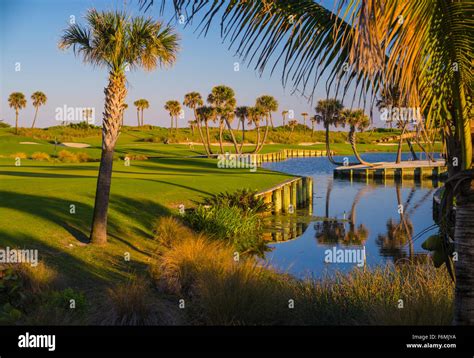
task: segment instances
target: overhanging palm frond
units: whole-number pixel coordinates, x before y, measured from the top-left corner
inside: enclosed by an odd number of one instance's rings
[[[215,18],[220,14],[220,27],[223,38],[229,42],[229,48],[234,48],[243,61],[254,65],[256,70],[261,73],[270,66],[272,74],[278,66],[282,66],[281,79],[284,87],[291,83],[294,91],[300,92],[312,99],[315,89],[323,74],[327,75],[327,88],[344,95],[351,84],[361,89],[360,94],[367,93],[366,89],[377,83],[377,79],[368,75],[364,76],[349,71],[349,61],[353,35],[352,26],[313,0],[288,0],[262,1],[235,0],[231,1],[185,0],[172,0],[176,13],[184,15],[188,22],[198,21],[196,31],[206,34]],[[163,12],[166,1],[140,0],[142,6],[145,10],[155,3],[161,4],[160,8]]]

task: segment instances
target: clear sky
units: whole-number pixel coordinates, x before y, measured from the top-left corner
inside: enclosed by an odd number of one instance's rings
[[[57,44],[63,30],[67,27],[72,15],[78,23],[84,23],[83,17],[88,9],[111,10],[123,8],[124,0],[0,0],[0,97],[0,119],[14,124],[14,111],[8,107],[7,99],[9,94],[16,91],[23,92],[28,98],[27,107],[20,113],[20,126],[30,126],[34,112],[29,96],[36,90],[44,91],[48,98],[48,103],[39,110],[38,125],[44,127],[58,124],[54,116],[57,107],[93,107],[99,120],[103,109],[103,90],[107,83],[107,70],[86,65],[70,51],[65,52],[58,49]],[[126,102],[130,105],[125,115],[125,124],[133,125],[137,122],[133,103],[136,99],[145,98],[150,102],[150,108],[145,113],[145,124],[169,126],[169,117],[163,106],[167,100],[176,99],[182,102],[184,94],[191,91],[199,91],[205,99],[213,86],[223,84],[230,86],[236,91],[237,105],[254,105],[255,98],[263,94],[273,95],[279,102],[279,113],[284,109],[293,110],[297,119],[301,119],[300,112],[314,113],[314,105],[296,94],[291,95],[291,88],[283,89],[277,72],[272,77],[268,71],[261,77],[250,67],[243,64],[220,38],[219,28],[216,23],[206,37],[199,37],[193,28],[172,22],[181,39],[177,63],[171,69],[158,69],[152,72],[136,71],[127,74],[128,94]],[[127,10],[136,15],[145,14],[138,7],[138,0],[127,0]],[[316,91],[316,99],[326,97],[323,80]],[[156,4],[145,15],[159,19],[159,10]],[[184,127],[193,114],[186,110],[185,119],[181,119],[179,125]],[[161,19],[167,22],[171,17],[171,11],[167,11]],[[281,115],[274,114],[276,124],[281,124]],[[240,62],[240,71],[234,71],[235,62]],[[331,0],[322,2],[332,4]]]

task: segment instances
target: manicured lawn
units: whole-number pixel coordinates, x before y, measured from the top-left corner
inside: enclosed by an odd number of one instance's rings
[[[153,159],[145,161],[132,161],[130,166],[125,166],[123,161],[115,161],[109,215],[109,243],[105,249],[86,245],[92,215],[98,166],[98,162],[74,164],[35,161],[23,159],[20,166],[15,166],[12,158],[1,158],[0,163],[0,234],[2,246],[33,248],[38,248],[40,257],[59,271],[69,286],[86,289],[103,284],[110,284],[127,278],[129,274],[144,268],[150,257],[152,246],[152,227],[155,219],[162,214],[178,213],[178,207],[181,203],[188,207],[204,196],[224,191],[232,191],[244,187],[259,189],[267,188],[288,178],[288,176],[260,169],[254,174],[247,169],[218,169],[215,160],[183,158]],[[70,213],[71,205],[75,205],[75,214]],[[130,261],[125,260],[126,253],[130,253]]]

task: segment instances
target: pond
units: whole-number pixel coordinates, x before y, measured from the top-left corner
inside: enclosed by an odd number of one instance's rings
[[[324,156],[314,158],[295,158],[280,162],[264,163],[264,168],[297,175],[310,176],[314,178],[313,191],[313,204],[311,216],[306,212],[298,212],[297,216],[280,216],[267,219],[267,237],[276,237],[280,241],[269,244],[270,251],[265,254],[264,260],[278,270],[300,277],[321,277],[339,271],[348,271],[355,267],[384,265],[388,262],[401,262],[408,259],[427,260],[427,252],[421,248],[421,244],[429,236],[436,233],[437,229],[432,217],[432,196],[440,184],[436,181],[426,180],[416,183],[412,180],[406,180],[402,182],[388,181],[383,184],[360,182],[333,178],[333,166]],[[394,161],[396,153],[373,153],[362,155],[364,159],[371,162]],[[409,159],[409,153],[404,153],[404,160]],[[337,161],[341,161],[343,157],[336,157]]]

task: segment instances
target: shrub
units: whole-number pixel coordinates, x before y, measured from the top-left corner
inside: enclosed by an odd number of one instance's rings
[[[254,195],[258,192],[248,189],[242,189],[232,193],[220,193],[204,199],[202,204],[207,205],[223,207],[237,207],[245,212],[258,213],[266,212],[270,210],[270,205],[264,202],[263,197],[257,197]]]
[[[227,207],[223,206],[218,206],[208,207],[200,205],[194,210],[186,213],[184,217],[186,223],[196,231],[204,233],[210,237],[215,239],[226,240],[233,244],[238,251],[245,252],[254,252],[261,253],[263,241],[260,237],[261,223],[257,214],[253,213],[246,213],[236,206]]]
[[[143,278],[133,277],[127,282],[116,286],[107,290],[106,306],[101,308],[98,314],[98,320],[100,324],[111,325],[152,325],[175,324],[179,317],[170,305],[165,303],[153,294]]]
[[[50,158],[49,154],[42,152],[36,152],[31,155],[31,159],[41,161],[49,161],[50,159]]]
[[[10,155],[11,158],[15,158],[26,159],[28,157],[26,153],[22,152],[18,152]]]
[[[164,247],[169,248],[174,244],[179,241],[186,237],[193,235],[192,231],[187,227],[182,222],[177,219],[173,217],[162,217],[157,219],[153,226],[152,230],[154,235],[154,239],[161,245]]]
[[[138,160],[136,161],[144,160],[148,160],[148,157],[145,155],[141,154],[137,154],[127,153],[123,158],[123,159],[128,158],[131,160]]]
[[[9,128],[12,126],[2,120],[0,120],[0,128]]]
[[[90,158],[88,154],[84,152],[81,152],[73,153],[69,151],[65,150],[61,150],[58,154],[58,159],[63,162],[70,163],[79,163],[86,162],[90,161]]]

